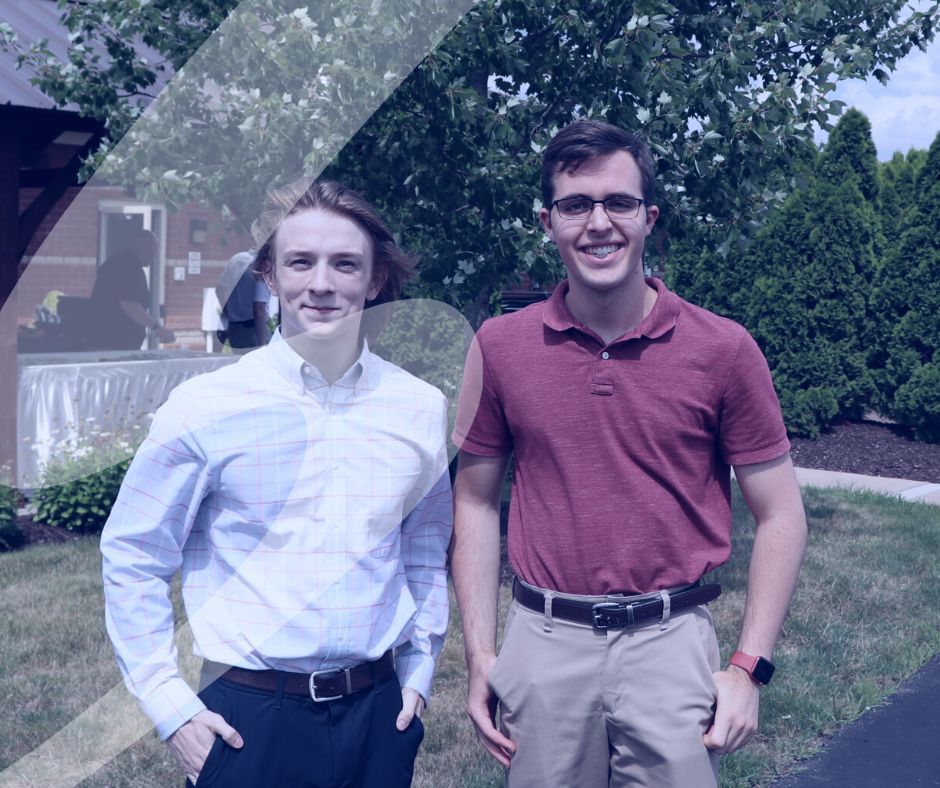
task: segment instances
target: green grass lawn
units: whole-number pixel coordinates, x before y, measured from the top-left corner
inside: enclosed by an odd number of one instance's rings
[[[822,739],[878,702],[940,648],[940,508],[903,502],[878,495],[831,490],[807,490],[804,495],[810,526],[810,543],[801,581],[776,654],[778,673],[773,684],[763,691],[760,734],[746,749],[722,761],[722,786],[767,786],[815,749]],[[0,556],[0,731],[0,770],[28,754],[121,682],[104,628],[97,542],[90,537],[71,544],[37,547]],[[415,785],[430,788],[501,786],[501,772],[483,753],[464,714],[465,675],[458,617],[455,613],[437,676],[433,699],[425,717],[427,735],[417,763]],[[162,746],[150,732],[84,779],[85,786],[169,786],[183,783]],[[732,650],[743,605],[752,523],[739,497],[735,501],[735,550],[730,562],[714,574],[726,591],[712,606],[725,660]],[[77,734],[50,747],[49,763],[61,761],[74,748],[74,763],[112,740],[134,741],[132,711],[121,688],[109,696],[117,711],[97,705],[95,718]],[[0,786],[18,785],[9,771],[0,775]],[[104,719],[119,735],[106,735],[96,720]],[[60,779],[69,769],[53,766]],[[502,605],[507,605],[508,589],[502,588]]]

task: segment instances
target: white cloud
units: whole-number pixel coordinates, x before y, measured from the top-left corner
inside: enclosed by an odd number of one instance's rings
[[[888,84],[884,87],[874,78],[841,83],[833,96],[861,111],[870,119],[879,160],[888,160],[897,149],[905,153],[912,147],[926,150],[940,131],[940,38],[936,38],[928,47],[926,53],[916,49],[899,62],[897,69],[892,73]],[[817,131],[816,142],[824,142],[828,135]]]

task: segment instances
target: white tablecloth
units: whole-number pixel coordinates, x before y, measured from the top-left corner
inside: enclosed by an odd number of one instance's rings
[[[18,357],[17,446],[17,486],[21,489],[32,489],[38,486],[42,465],[57,448],[67,441],[95,430],[121,434],[135,424],[143,423],[167,398],[172,389],[189,377],[213,370],[237,360],[238,356],[201,354],[182,351],[92,351],[60,354],[23,354]]]

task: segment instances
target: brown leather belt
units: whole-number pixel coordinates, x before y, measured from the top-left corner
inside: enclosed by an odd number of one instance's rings
[[[551,601],[551,616],[571,621],[590,625],[599,630],[629,628],[663,618],[664,603],[661,595],[637,600],[591,602],[573,600],[554,596]],[[713,601],[721,594],[721,585],[716,583],[704,584],[698,583],[670,594],[670,615]],[[513,595],[516,601],[528,609],[541,613],[545,611],[545,598],[543,594],[524,585],[516,579],[513,585]]]
[[[253,670],[231,667],[220,674],[219,678],[241,686],[276,693],[279,682],[283,676],[283,691],[287,694],[308,697],[317,702],[334,700],[371,687],[394,673],[394,658],[390,649],[380,659],[348,668],[317,671],[309,674],[274,670]]]

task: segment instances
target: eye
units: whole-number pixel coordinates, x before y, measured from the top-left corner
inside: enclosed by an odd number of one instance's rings
[[[558,204],[561,211],[571,213],[580,213],[590,210],[590,204],[588,200],[578,197],[574,197],[562,200]]]
[[[358,270],[359,266],[358,261],[350,259],[341,259],[336,262],[335,265],[338,269],[342,270],[351,271]]]
[[[605,205],[608,210],[615,213],[631,214],[639,208],[640,203],[638,199],[627,196],[618,196],[609,198],[605,201]]]
[[[303,270],[310,267],[311,263],[307,260],[303,258],[293,258],[287,261],[286,266],[293,269],[298,269]]]

